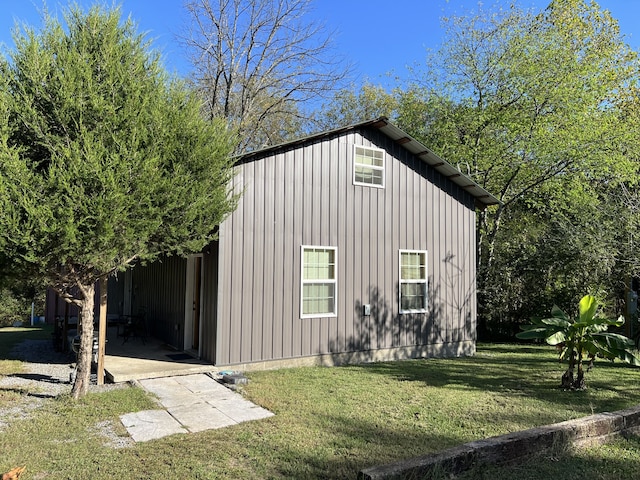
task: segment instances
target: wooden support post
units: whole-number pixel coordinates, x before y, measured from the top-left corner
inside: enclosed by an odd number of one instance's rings
[[[107,288],[108,280],[106,277],[102,277],[99,284],[100,292],[99,326],[98,345],[97,379],[97,385],[104,385],[104,362],[106,338],[107,326]]]

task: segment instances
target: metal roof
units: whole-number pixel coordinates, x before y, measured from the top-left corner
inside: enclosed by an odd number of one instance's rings
[[[492,205],[501,204],[498,199],[458,169],[438,156],[424,145],[393,124],[385,117],[381,117],[375,120],[367,121],[356,124],[319,133],[278,145],[250,152],[239,156],[239,161],[248,161],[251,157],[270,152],[277,149],[291,147],[311,140],[315,140],[352,130],[367,127],[375,128],[392,140],[429,165],[445,177],[471,194],[476,199],[476,206],[482,208]]]
[[[431,150],[399,128],[389,122],[386,118],[383,117],[375,121],[370,122],[372,127],[377,128],[388,137],[425,162],[441,174],[470,193],[482,206],[496,205],[501,202],[473,180],[461,172],[460,170],[439,157]]]

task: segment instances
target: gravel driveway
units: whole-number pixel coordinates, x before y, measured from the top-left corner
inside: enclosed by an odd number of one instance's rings
[[[73,371],[73,363],[75,359],[75,354],[56,352],[50,340],[27,340],[13,347],[9,358],[23,361],[25,367],[24,372],[18,374],[0,377],[0,389],[15,390],[26,393],[20,396],[20,401],[8,408],[0,409],[0,431],[7,426],[10,421],[20,420],[28,417],[30,412],[41,406],[48,400],[71,391],[70,375]],[[117,388],[126,388],[128,384],[108,384],[100,386],[94,385],[90,386],[90,391],[102,391]]]
[[[70,380],[70,374],[73,370],[72,366],[76,355],[54,351],[51,340],[26,340],[14,347],[10,354],[10,358],[25,361],[25,372],[18,374],[0,378],[0,388],[14,388],[33,392],[32,396],[43,398],[55,397],[60,394],[70,392],[71,387]]]

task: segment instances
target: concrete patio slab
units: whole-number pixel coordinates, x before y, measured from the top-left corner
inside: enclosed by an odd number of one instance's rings
[[[189,375],[139,380],[139,384],[145,389],[156,396],[163,409],[124,415],[120,419],[135,441],[146,441],[178,433],[192,433],[234,425],[242,422],[269,418],[273,413],[256,405],[219,383],[209,375],[200,373]]]
[[[252,404],[251,406],[244,406],[228,408],[218,408],[221,412],[229,416],[238,423],[267,418],[273,416],[273,413],[261,407]]]
[[[187,375],[183,376],[174,377],[176,382],[188,389],[191,392],[195,394],[213,394],[222,392],[226,394],[233,395],[233,392],[226,388],[219,388],[222,386],[217,382],[211,382],[211,378],[206,375]]]
[[[142,442],[160,438],[170,435],[187,432],[186,428],[183,426],[165,410],[147,410],[123,415],[120,417],[122,422],[134,441],[138,442]]]
[[[116,383],[168,376],[175,376],[199,373],[215,372],[217,369],[209,362],[186,355],[182,358],[175,360],[176,350],[155,338],[147,336],[144,340],[135,338],[123,343],[122,339],[118,337],[115,327],[110,327],[108,334],[108,341],[106,345],[105,366],[105,374],[108,381]]]
[[[207,403],[200,403],[191,405],[178,407],[169,409],[169,413],[185,427],[190,432],[197,432],[212,429],[221,428],[237,424],[238,422],[223,413],[218,409],[212,405]]]

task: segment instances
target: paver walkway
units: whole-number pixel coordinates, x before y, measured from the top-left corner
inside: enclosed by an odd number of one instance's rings
[[[225,427],[247,421],[267,418],[274,415],[269,411],[256,405],[222,385],[207,374],[195,374],[183,376],[177,376],[143,380],[139,381],[143,388],[156,395],[164,408],[163,410],[150,410],[122,415],[120,419],[135,442],[139,442],[151,440],[178,433],[196,432]]]

